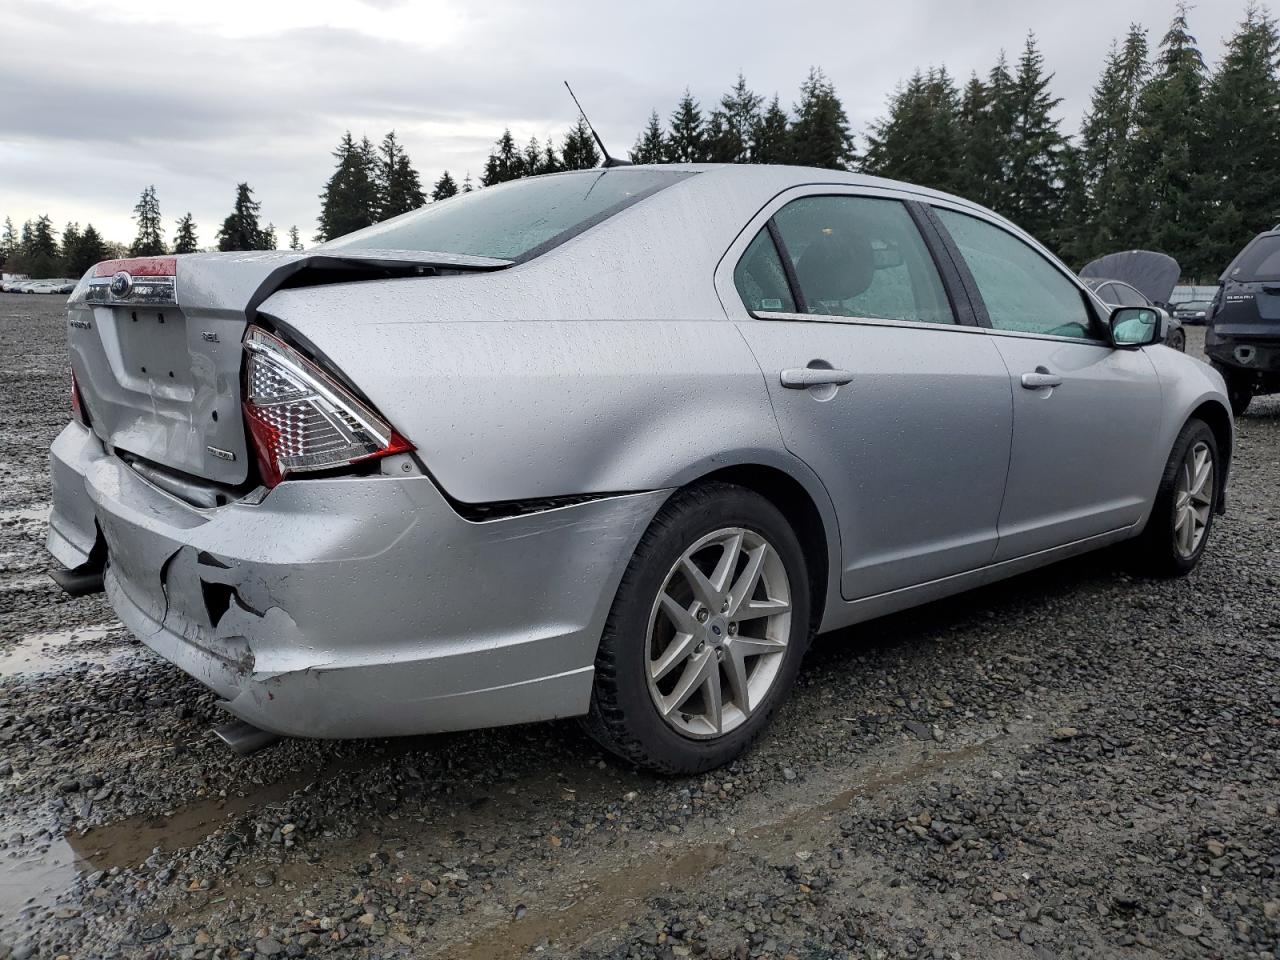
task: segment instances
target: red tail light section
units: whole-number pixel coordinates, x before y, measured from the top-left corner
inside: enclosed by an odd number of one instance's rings
[[[272,488],[289,475],[338,469],[368,460],[412,450],[413,446],[381,417],[318,366],[274,334],[252,325],[245,335],[246,362],[243,407],[246,423],[264,484]]]

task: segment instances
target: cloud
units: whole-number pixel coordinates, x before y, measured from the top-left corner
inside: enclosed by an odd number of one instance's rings
[[[236,182],[248,181],[281,233],[295,222],[306,237],[314,228],[319,192],[333,165],[329,153],[345,129],[377,139],[394,126],[428,183],[447,167],[457,176],[480,173],[489,145],[507,125],[519,141],[563,135],[576,116],[560,81],[568,78],[612,151],[624,154],[654,107],[665,117],[686,85],[709,107],[743,70],[752,88],[790,104],[810,65],[821,66],[832,79],[859,134],[880,111],[893,86],[916,68],[945,63],[961,81],[973,70],[985,73],[1002,47],[1015,58],[1029,29],[1036,29],[1069,130],[1074,130],[1109,43],[1134,18],[1146,22],[1156,42],[1173,10],[1166,0],[1139,0],[1122,8],[1102,0],[1006,5],[960,0],[944,6],[925,0],[902,0],[892,8],[843,0],[808,0],[783,8],[764,0],[691,4],[654,0],[645,4],[605,5],[576,0],[538,5],[494,0],[480,9],[451,0],[248,0],[152,5],[110,0],[11,0],[6,6],[0,88],[9,91],[0,134],[0,214],[22,220],[48,211],[58,221],[91,219],[116,240],[133,236],[129,213],[143,185],[156,184],[166,220],[192,210],[207,244],[230,207]],[[1205,0],[1191,14],[1211,59],[1241,13],[1235,0]]]

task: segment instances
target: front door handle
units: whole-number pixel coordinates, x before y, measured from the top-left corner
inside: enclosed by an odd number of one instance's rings
[[[1027,389],[1036,389],[1060,386],[1063,381],[1062,376],[1051,373],[1044,367],[1037,367],[1036,371],[1022,374],[1021,379],[1021,385]]]
[[[790,389],[806,389],[810,387],[824,385],[846,385],[853,379],[853,374],[849,370],[826,368],[806,367],[800,368],[783,369],[780,374],[780,380],[782,387]]]

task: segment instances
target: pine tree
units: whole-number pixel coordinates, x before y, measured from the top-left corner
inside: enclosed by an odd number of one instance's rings
[[[165,247],[162,235],[162,221],[155,188],[152,184],[144,189],[139,200],[134,209],[134,218],[138,224],[138,233],[130,249],[131,256],[155,256],[165,253]]]
[[[5,217],[3,232],[0,232],[0,266],[5,266],[19,252],[19,240],[11,218]]]
[[[77,223],[69,222],[63,230],[60,248],[60,253],[63,264],[62,272],[64,276],[72,276],[70,265],[77,257],[82,240],[82,234]]]
[[[198,250],[198,239],[192,214],[189,212],[176,222],[176,230],[173,248],[174,254],[184,254],[193,253]]]
[[[1162,39],[1152,78],[1145,84],[1138,102],[1135,131],[1125,152],[1124,162],[1131,187],[1116,205],[1118,220],[1125,224],[1132,243],[1166,253],[1180,261],[1185,273],[1200,268],[1195,252],[1202,240],[1203,218],[1194,192],[1203,154],[1205,64],[1193,36],[1189,33],[1186,5],[1179,5],[1169,30]]]
[[[754,134],[760,123],[763,98],[747,87],[744,75],[740,72],[732,89],[723,96],[718,106],[712,113],[708,122],[705,138],[707,158],[712,162],[735,163],[748,163],[754,160]]]
[[[1012,149],[1014,84],[1003,50],[983,83],[975,76],[967,83],[960,105],[960,134],[963,150],[959,192],[985,206],[996,208],[1001,204],[1009,171],[1008,159]]]
[[[564,166],[559,156],[556,151],[552,138],[549,136],[546,142],[544,149],[540,172],[545,173],[553,173],[563,170]]]
[[[246,182],[237,185],[237,193],[233,211],[225,220],[217,235],[218,249],[222,251],[274,249],[274,238],[260,227],[258,218],[260,203],[253,199],[253,191]]]
[[[11,255],[8,267],[13,272],[26,274],[35,280],[59,276],[63,267],[56,234],[48,216],[41,216],[34,222],[29,220],[24,223],[16,251]]]
[[[1008,154],[1007,177],[1003,199],[996,209],[1034,236],[1048,239],[1060,223],[1061,185],[1063,153],[1068,143],[1059,131],[1059,121],[1052,116],[1062,99],[1051,96],[1048,90],[1053,74],[1047,74],[1033,34],[1029,34],[1013,80],[1011,107],[1011,135]]]
[[[833,86],[820,69],[812,68],[801,87],[800,100],[794,107],[795,120],[790,129],[790,149],[792,162],[801,165],[843,170],[849,169],[854,160],[855,152],[847,116]]]
[[[491,186],[516,179],[523,175],[523,160],[509,129],[504,129],[487,158],[481,181],[481,186]]]
[[[533,176],[545,172],[543,163],[544,157],[541,146],[536,137],[532,137],[526,146],[522,158],[522,176]]]
[[[665,156],[665,139],[657,111],[653,110],[645,130],[638,136],[635,144],[629,153],[629,157],[632,162],[638,164],[656,164],[664,162]]]
[[[465,175],[462,184],[460,192],[465,194],[468,193],[473,192],[474,187],[473,187],[471,175],[470,175],[469,170]]]
[[[421,207],[426,201],[422,188],[419,174],[413,166],[403,146],[399,143],[393,130],[385,136],[379,148],[375,169],[376,181],[379,202],[378,219],[384,220]]]
[[[1063,250],[1071,260],[1081,263],[1130,244],[1131,236],[1124,221],[1123,203],[1132,186],[1131,180],[1135,173],[1124,166],[1134,132],[1139,99],[1149,71],[1146,30],[1135,23],[1130,28],[1123,45],[1112,44],[1082,123],[1079,150],[1072,156],[1074,187],[1068,191],[1071,205],[1070,217],[1076,224],[1077,237]]]
[[[448,171],[446,169],[434,185],[432,190],[431,197],[432,201],[439,201],[455,196],[459,191],[456,183]]]
[[[270,250],[278,249],[278,240],[275,227],[273,223],[268,223],[267,227],[262,232],[262,245],[261,249]]]
[[[945,190],[958,189],[961,172],[955,160],[961,149],[958,91],[944,67],[924,74],[918,71],[890,97],[888,115],[872,123],[862,167],[866,172]]]
[[[288,234],[289,239],[288,246],[291,251],[300,251],[304,249],[303,245],[301,241],[298,229],[296,225],[291,225]]]
[[[670,118],[670,131],[665,142],[665,160],[670,163],[694,163],[706,160],[705,134],[702,113],[698,103],[687,88]]]
[[[763,112],[752,135],[753,151],[752,162],[764,164],[784,164],[792,162],[790,121],[785,110],[780,103],[779,97],[775,94],[768,106]]]
[[[326,184],[320,196],[322,207],[316,241],[326,241],[369,226],[378,221],[380,204],[376,179],[376,161],[372,146],[366,137],[357,144],[348,130],[344,135],[333,155],[337,161],[336,170]]]
[[[601,159],[594,140],[586,121],[580,117],[574,127],[566,134],[561,151],[561,162],[565,170],[591,169],[597,166]]]
[[[1263,9],[1250,5],[1241,24],[1228,42],[1226,51],[1211,79],[1204,98],[1204,162],[1197,176],[1198,213],[1204,218],[1204,230],[1194,258],[1186,265],[1195,276],[1216,277],[1251,236],[1280,222],[1280,40],[1275,22]]]
[[[88,224],[80,235],[73,254],[64,254],[66,261],[64,269],[67,276],[73,278],[80,277],[97,263],[109,258],[108,249],[93,224]]]

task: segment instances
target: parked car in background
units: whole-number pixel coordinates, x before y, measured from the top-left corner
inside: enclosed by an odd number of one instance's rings
[[[1253,396],[1280,392],[1280,229],[1260,233],[1242,249],[1223,272],[1207,325],[1205,351],[1226,382],[1234,413],[1238,416],[1245,412]]]
[[[1082,278],[1085,284],[1103,303],[1112,308],[1123,306],[1148,306],[1168,316],[1166,312],[1151,302],[1141,291],[1129,284],[1122,281],[1093,278]],[[1181,352],[1185,352],[1186,337],[1180,321],[1174,315],[1168,323],[1165,344]]]
[[[1203,324],[1207,322],[1207,317],[1212,305],[1212,300],[1192,300],[1173,304],[1171,313],[1173,318],[1184,324]]]
[[[1148,306],[1108,308],[1035,239],[992,212],[958,197],[857,174],[768,165],[664,165],[566,172],[508,182],[431,205],[309,250],[199,254],[99,263],[68,305],[72,419],[52,446],[53,505],[47,543],[67,589],[100,590],[141,641],[209,687],[232,714],[269,732],[310,737],[366,737],[453,730],[579,715],[606,750],[653,770],[688,773],[724,764],[747,748],[788,693],[811,637],[1127,539],[1153,573],[1183,575],[1199,563],[1224,496],[1234,432],[1222,380],[1209,366],[1157,345],[1169,319]]]

